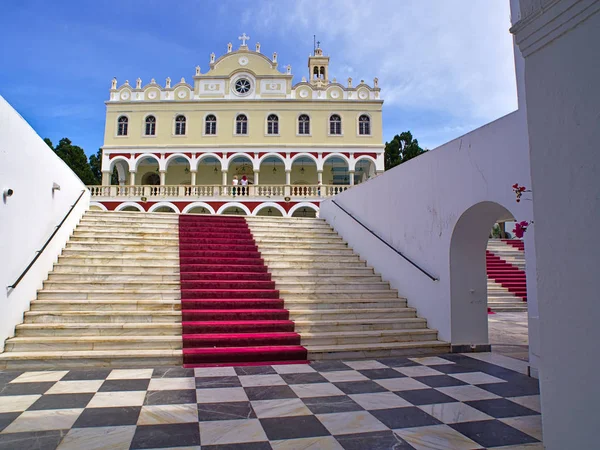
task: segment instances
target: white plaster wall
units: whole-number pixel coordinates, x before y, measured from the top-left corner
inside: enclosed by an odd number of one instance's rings
[[[600,264],[600,154],[600,60],[597,55],[600,38],[600,2],[566,0],[544,13],[540,19],[551,25],[562,20],[554,15],[559,11],[585,4],[589,11],[598,10],[581,23],[571,22],[561,35],[527,56],[525,68],[532,179],[539,304],[539,329],[541,341],[540,375],[545,447],[549,449],[584,449],[598,448],[598,405],[600,398],[598,379],[600,368],[597,331],[600,320],[599,268]],[[525,37],[532,30],[525,30]]]
[[[452,233],[461,215],[471,207],[482,202],[494,202],[510,211],[519,220],[531,220],[531,202],[516,203],[511,186],[517,182],[522,185],[530,185],[526,126],[524,114],[517,111],[433,150],[337,196],[335,200],[372,230],[439,280],[432,281],[375,238],[328,200],[321,203],[320,217],[325,218],[349,243],[372,266],[418,310],[418,314],[428,320],[429,326],[438,329],[440,339],[456,344],[484,344],[488,342],[487,320],[480,320],[475,324],[473,318],[482,317],[487,300],[485,276],[481,280],[467,277],[458,285],[451,286],[449,257]],[[451,289],[460,291],[471,306],[452,317],[450,307]],[[485,245],[480,250],[480,266],[484,271],[485,255]],[[534,252],[526,252],[527,264],[533,264]],[[484,226],[489,218],[484,218],[482,224],[473,223],[474,228]],[[532,248],[532,244],[526,234],[526,247]],[[469,333],[464,332],[464,327],[471,327]],[[483,231],[488,234],[492,224]]]
[[[4,347],[4,340],[13,335],[15,326],[23,321],[23,312],[29,309],[29,305],[35,296],[74,228],[89,205],[89,192],[87,191],[63,226],[16,289],[7,291],[7,286],[13,284],[60,222],[85,187],[76,175],[53,152],[18,113],[0,95],[0,191],[10,187],[15,193],[4,202],[0,196],[0,352]],[[61,187],[52,195],[52,188],[54,181]]]

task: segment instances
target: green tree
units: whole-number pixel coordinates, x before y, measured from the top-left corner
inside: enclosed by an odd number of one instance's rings
[[[45,138],[43,139],[46,144],[52,149],[54,150],[53,144],[51,140],[49,138]]]
[[[102,149],[99,149],[96,154],[89,157],[89,164],[93,175],[97,182],[93,184],[100,184],[102,179],[101,167],[102,159]]]
[[[83,149],[78,146],[72,145],[71,141],[67,138],[63,138],[53,150],[78,176],[84,184],[89,185],[98,184],[99,180],[95,176]],[[50,147],[52,143],[50,140],[46,138],[45,141]]]
[[[417,139],[414,139],[410,131],[407,131],[393,137],[392,142],[386,142],[385,146],[384,159],[385,170],[388,170],[421,154],[427,152],[427,150],[420,147]]]

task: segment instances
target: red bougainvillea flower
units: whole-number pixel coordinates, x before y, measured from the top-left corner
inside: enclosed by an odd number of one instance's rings
[[[524,192],[526,189],[526,187],[522,186],[518,188],[520,189],[519,190],[522,192]]]
[[[518,189],[519,187],[518,183],[516,183],[512,186],[513,188],[514,189]]]

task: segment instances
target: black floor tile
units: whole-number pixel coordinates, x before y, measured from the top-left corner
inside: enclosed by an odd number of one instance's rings
[[[119,379],[117,380],[106,380],[101,386],[98,391],[99,392],[131,391],[144,391],[148,389],[150,379]]]
[[[69,430],[52,430],[48,431],[43,431],[15,433],[0,434],[0,450],[14,450],[18,449],[37,450],[55,450]]]
[[[139,449],[169,447],[200,446],[200,435],[198,423],[185,423],[183,424],[141,425],[137,427],[130,449]]]
[[[373,381],[356,381],[352,382],[344,382],[332,383],[342,391],[347,394],[358,394],[369,393],[388,392],[388,390]]]
[[[318,373],[297,373],[293,374],[284,374],[280,375],[284,380],[288,384],[302,384],[319,383],[328,382],[328,380]]]
[[[519,383],[515,382],[506,382],[486,384],[480,384],[479,387],[502,397],[513,397],[533,395],[539,395],[539,384],[537,380],[533,379],[529,379],[529,381],[523,381]]]
[[[269,400],[276,399],[293,398],[297,398],[297,396],[293,390],[288,386],[261,386],[257,387],[248,387],[244,388],[247,395],[250,400]]]
[[[271,445],[267,442],[252,442],[250,443],[228,444],[220,445],[216,445],[202,446],[202,450],[272,450]]]
[[[30,383],[13,383],[7,384],[0,388],[0,396],[17,395],[26,395],[43,394],[53,386],[56,382],[34,382]]]
[[[190,390],[175,390],[153,391],[146,392],[146,396],[144,401],[144,405],[160,405],[183,404],[196,404],[196,390],[188,389]]]
[[[354,370],[348,366],[340,361],[316,361],[309,364],[312,368],[320,372],[338,371],[349,370]]]
[[[72,428],[101,427],[108,427],[130,425],[136,425],[141,409],[141,407],[109,407],[105,408],[88,408],[84,410],[78,418]]]
[[[231,420],[242,419],[248,419],[257,418],[250,402],[223,402],[225,403],[203,404],[198,404],[198,415],[199,421]]]
[[[11,412],[7,413],[0,413],[0,432],[14,421],[21,413],[19,412]]]
[[[60,381],[68,381],[91,380],[105,380],[108,376],[111,373],[112,369],[96,369],[92,370],[72,370],[67,373]]]
[[[49,410],[60,409],[81,408],[85,408],[95,394],[91,393],[79,393],[75,394],[48,394],[41,397],[27,409],[28,411],[37,410]]]
[[[383,431],[379,432],[375,432],[336,436],[336,439],[341,446],[346,450],[414,450],[412,446],[411,446],[391,431]]]
[[[368,411],[385,425],[392,429],[417,427],[435,425],[443,423],[416,407],[403,407],[401,408],[397,408]]]
[[[304,398],[303,402],[313,414],[323,414],[357,411],[364,410],[361,406],[355,402],[350,398],[346,396],[334,396],[330,397],[324,397]]]
[[[479,370],[475,368],[466,367],[462,365],[458,364],[439,364],[441,365],[430,366],[438,371],[446,374],[465,373],[477,372]]]
[[[162,368],[155,368],[153,371],[152,378],[183,378],[194,377],[194,369],[190,369],[179,367],[164,367]]]
[[[523,416],[532,415],[540,415],[537,412],[506,399],[490,399],[486,400],[470,401],[463,403],[465,403],[495,418],[502,418]]]
[[[457,386],[466,385],[467,383],[447,375],[435,375],[431,376],[414,377],[414,379],[422,383],[434,388],[443,387]]]
[[[421,389],[419,390],[396,391],[395,394],[403,398],[411,403],[415,405],[419,405],[443,403],[447,403],[456,402],[456,399],[446,395],[434,389]]]
[[[195,379],[196,387],[198,389],[204,389],[236,387],[241,387],[241,384],[237,376],[226,376],[222,377],[200,377]]]
[[[5,372],[0,372],[0,388],[4,385],[15,379],[23,373],[22,371],[7,371]]]
[[[479,421],[459,423],[448,425],[484,447],[492,447],[514,445],[519,445],[538,442],[538,440],[502,422],[495,420],[489,420],[485,421]]]
[[[292,439],[309,437],[328,436],[330,434],[321,422],[314,416],[298,416],[296,417],[288,417],[260,419],[261,424],[269,440]]]
[[[263,366],[242,366],[234,368],[237,375],[254,375],[271,374],[275,374],[277,373],[271,366],[265,365]]]
[[[403,357],[398,357],[396,358],[387,358],[377,359],[377,361],[389,367],[402,367],[415,366],[422,365]]]
[[[359,370],[358,372],[372,380],[381,379],[397,378],[406,377],[403,374],[391,368],[385,369],[379,369]]]

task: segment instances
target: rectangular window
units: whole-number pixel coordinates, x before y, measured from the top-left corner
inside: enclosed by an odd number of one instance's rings
[[[245,121],[238,121],[236,125],[236,134],[242,135],[246,135],[247,133],[247,122]]]
[[[185,135],[185,122],[181,123],[182,122],[178,122],[177,124],[176,122],[176,127],[175,134],[178,135]]]
[[[279,134],[278,131],[278,122],[273,121],[269,121],[268,124],[268,128],[267,133],[270,134]]]
[[[341,123],[336,121],[331,121],[330,124],[330,134],[335,135],[340,135],[341,133]]]
[[[361,122],[359,125],[359,134],[362,135],[370,135],[370,126],[369,122]]]
[[[146,125],[146,135],[155,135],[155,123],[153,122],[147,122]]]
[[[127,128],[128,124],[126,123],[120,123],[118,129],[118,136],[126,136],[127,134]]]
[[[205,133],[207,135],[215,135],[216,133],[216,124],[217,123],[208,121],[206,122]]]
[[[308,121],[304,122],[300,121],[302,122],[299,122],[299,130],[298,134],[302,134],[306,135],[310,134],[310,128],[309,123]]]

